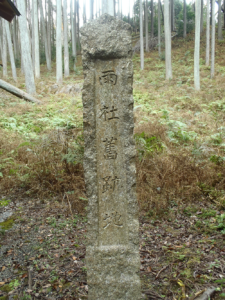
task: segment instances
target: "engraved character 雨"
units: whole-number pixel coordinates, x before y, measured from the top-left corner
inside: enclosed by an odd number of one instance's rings
[[[110,71],[105,71],[101,72],[103,73],[99,78],[101,86],[102,85],[109,84],[111,85],[115,85],[117,80],[117,76],[114,72],[113,70],[108,70]]]

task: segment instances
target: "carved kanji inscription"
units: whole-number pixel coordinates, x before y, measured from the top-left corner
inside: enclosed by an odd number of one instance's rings
[[[102,71],[102,75],[99,78],[101,84],[103,85],[107,84],[112,85],[116,85],[117,80],[117,76],[114,72],[113,70],[109,70],[107,71]]]
[[[114,212],[111,212],[103,214],[103,220],[102,225],[105,230],[108,226],[112,225],[113,226],[119,227],[122,227],[123,225],[122,215],[117,211],[112,211]]]
[[[115,113],[118,109],[114,107],[114,104],[111,108],[111,110],[109,107],[105,106],[102,108],[101,107],[100,119],[103,115],[103,119],[106,121],[114,119],[119,119],[118,115],[117,117]]]
[[[117,140],[117,138],[112,137],[110,138],[106,138],[102,141],[105,143],[105,149],[104,158],[107,159],[116,159],[117,157],[116,147],[115,144]]]

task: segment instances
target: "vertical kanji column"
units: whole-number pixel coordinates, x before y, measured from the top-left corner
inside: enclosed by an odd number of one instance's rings
[[[86,259],[89,293],[89,300],[117,300],[121,299],[136,300],[141,299],[139,272],[139,261],[138,212],[136,194],[135,156],[135,147],[133,139],[133,104],[132,87],[133,75],[131,33],[131,27],[127,23],[105,14],[98,19],[84,26],[81,31],[82,56],[84,73],[83,101],[84,111],[84,132],[85,146],[84,165],[87,194],[89,200],[88,211],[88,241]]]

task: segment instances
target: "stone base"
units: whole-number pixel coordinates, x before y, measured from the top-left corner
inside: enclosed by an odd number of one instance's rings
[[[104,246],[100,247],[88,247],[87,250],[86,261],[88,277],[88,300],[137,300],[141,299],[141,288],[139,276],[139,253],[131,250],[124,246]]]

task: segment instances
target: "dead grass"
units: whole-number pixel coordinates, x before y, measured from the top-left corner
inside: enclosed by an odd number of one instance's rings
[[[173,205],[188,203],[210,201],[216,203],[221,210],[225,208],[224,192],[225,188],[224,154],[225,134],[224,128],[225,110],[225,94],[224,83],[225,61],[223,57],[223,43],[216,43],[216,74],[213,80],[209,79],[210,69],[204,65],[204,55],[205,39],[203,35],[201,45],[201,92],[195,92],[193,86],[193,35],[189,35],[186,41],[179,39],[173,40],[173,80],[165,81],[165,62],[159,59],[157,51],[153,51],[145,54],[145,69],[141,72],[139,68],[140,60],[136,53],[134,59],[134,94],[135,106],[139,106],[135,111],[135,130],[137,145],[137,190],[141,211],[153,215],[158,215],[166,211]],[[38,107],[29,103],[25,103],[6,93],[1,93],[0,98],[3,104],[1,110],[6,118],[17,118],[27,131],[25,139],[22,133],[13,129],[7,130],[0,127],[0,151],[1,167],[0,188],[2,192],[23,194],[35,196],[41,199],[56,197],[61,201],[69,201],[75,211],[82,212],[85,206],[85,190],[82,163],[82,153],[83,149],[82,136],[82,115],[81,94],[74,97],[63,94],[49,94],[49,87],[55,83],[55,68],[54,63],[52,72],[48,72],[44,66],[41,67],[42,77],[37,83],[37,92],[44,105]],[[72,72],[70,77],[65,80],[65,84],[72,84],[82,80],[81,63],[81,57],[79,56],[77,73]],[[65,120],[65,125],[68,120],[73,123],[70,127],[64,125],[58,130],[54,124],[56,118]],[[19,76],[18,87],[24,88],[24,77]],[[149,143],[148,147],[142,144],[140,137],[144,131],[144,138]],[[26,117],[31,127],[23,125]],[[46,124],[39,120],[46,118]]]

